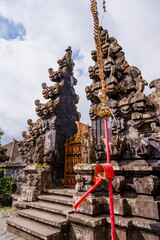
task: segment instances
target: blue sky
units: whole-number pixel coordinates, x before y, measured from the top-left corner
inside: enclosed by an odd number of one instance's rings
[[[46,82],[48,86],[52,84],[49,79],[48,74],[48,68],[58,69],[57,60],[62,58],[67,47],[71,45],[75,64],[74,74],[78,81],[76,88],[76,92],[80,97],[80,101],[78,105],[78,109],[81,113],[81,121],[88,124],[90,121],[88,112],[90,103],[86,98],[85,91],[85,86],[92,84],[88,76],[88,67],[94,64],[90,55],[91,50],[95,49],[93,35],[93,22],[90,10],[90,0],[46,0],[0,0],[0,79],[1,83],[0,92],[0,128],[6,133],[2,140],[2,144],[6,144],[14,138],[20,140],[22,131],[27,130],[27,119],[32,118],[35,122],[37,119],[34,102],[37,99],[44,103],[45,101],[42,96],[42,90],[41,83]],[[103,22],[103,27],[109,31],[109,35],[116,37],[126,55],[126,59],[131,66],[136,66],[141,70],[143,78],[149,82],[152,80],[160,77],[159,57],[160,53],[159,43],[160,41],[160,0],[107,0],[107,10]],[[99,17],[102,18],[102,1],[98,0]],[[146,95],[150,92],[149,88],[146,88]]]
[[[80,53],[80,49],[75,50],[72,54],[72,57],[73,61],[77,60],[81,60],[83,57],[82,53],[81,55]]]
[[[26,35],[26,31],[23,25],[24,24],[19,23],[15,23],[12,21],[2,16],[0,16],[0,38],[2,38],[6,40],[12,40],[18,38],[21,40],[24,40]]]

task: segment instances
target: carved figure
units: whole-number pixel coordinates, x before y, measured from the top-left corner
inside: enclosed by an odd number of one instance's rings
[[[92,128],[88,125],[87,126],[84,131],[84,136],[82,140],[82,147],[83,147],[82,151],[82,155],[84,159],[84,163],[86,163],[90,164],[96,162],[95,149],[95,139],[94,137]]]
[[[148,85],[147,81],[140,77],[141,78],[138,77],[136,78],[135,79],[136,83],[137,93],[135,94],[138,94],[144,91],[146,85]]]
[[[121,107],[121,111],[123,114],[127,114],[131,112],[132,108],[131,104],[130,103],[130,98],[128,97],[124,97],[124,99],[123,97],[121,101],[120,99],[119,106]]]
[[[117,91],[117,87],[118,83],[117,79],[115,77],[115,66],[111,66],[111,70],[109,78],[107,78],[106,83],[106,90],[108,94],[107,95],[110,93]]]
[[[142,138],[140,142],[140,145],[137,150],[137,154],[141,156],[145,157],[150,155],[151,148],[150,147],[150,143],[148,139]]]
[[[151,127],[153,131],[156,135],[156,137],[160,143],[160,126],[157,126],[155,122],[152,122],[151,125]]]
[[[153,92],[148,96],[151,101],[156,105],[156,107],[160,109],[160,79],[158,79],[151,81],[151,83],[149,85],[150,88],[155,88],[155,91]]]
[[[76,191],[80,192],[84,190],[84,187],[87,182],[86,182],[85,178],[81,175],[77,175],[76,178],[77,184],[76,185],[76,189],[75,187]]]
[[[123,151],[123,144],[124,140],[123,136],[121,139],[120,136],[116,135],[113,135],[111,139],[111,142],[109,144],[110,151],[110,155],[116,157],[121,155]],[[102,135],[101,139],[103,146],[105,150],[106,153],[106,141],[103,137]]]
[[[51,129],[54,129],[52,130],[56,129],[56,124],[57,116],[54,116],[51,121]]]
[[[44,150],[44,138],[45,137],[41,136],[37,139],[36,144],[35,152],[36,156],[36,163],[41,164],[43,164],[43,160]]]

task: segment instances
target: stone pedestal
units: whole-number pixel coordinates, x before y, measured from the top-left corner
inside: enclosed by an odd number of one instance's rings
[[[69,215],[69,219],[71,223],[69,234],[70,239],[75,240],[84,240],[82,239],[89,240],[105,240],[106,230],[106,226],[105,228],[106,223],[106,219],[105,216],[93,217],[82,214],[78,214],[78,213],[76,214],[71,214]]]
[[[77,212],[86,214],[91,215],[96,215],[104,212],[106,208],[108,209],[109,207],[107,203],[107,207],[103,205],[105,204],[104,197],[107,193],[106,192],[108,183],[107,180],[102,180],[102,182],[95,190],[90,193],[80,205],[78,208]],[[95,184],[94,181],[94,173],[96,164],[79,164],[74,167],[75,172],[77,173],[76,178],[77,183],[75,187],[77,191],[74,197],[73,198],[75,203]]]
[[[76,183],[77,181],[75,188],[77,191],[78,192],[83,192],[83,193],[88,191],[94,184],[94,172],[96,164],[78,164],[76,165],[75,165],[74,169],[76,172],[77,173],[76,178]]]
[[[69,236],[72,240],[83,240],[85,235],[85,240],[108,240],[112,238],[111,235],[111,223],[109,215],[105,214],[103,214],[96,216],[95,217],[76,213],[78,214],[70,214],[69,217],[68,217],[71,223],[70,227]],[[144,219],[136,217],[125,217],[115,215],[115,226],[116,240],[159,240],[160,238],[160,223],[153,220],[152,221],[148,221],[148,219]]]
[[[18,200],[29,201],[35,201],[37,197],[37,195],[43,193],[45,189],[53,187],[51,171],[49,167],[40,167],[28,166],[24,169],[25,175],[25,182],[22,186],[21,191],[21,195]]]
[[[113,161],[111,162],[114,167],[114,171],[116,176],[112,181],[115,219],[116,239],[119,240],[159,240],[160,232],[160,227],[159,216],[160,210],[159,187],[159,160],[122,161],[121,162]],[[94,192],[90,193],[86,199],[79,206],[76,214],[69,215],[69,219],[71,223],[70,237],[75,240],[84,238],[87,240],[111,239],[111,227],[109,213],[109,206],[108,185],[107,181],[105,181]],[[94,175],[95,165],[83,164],[75,165],[75,170],[77,174],[76,178],[77,182],[76,189],[77,191],[74,197],[74,201],[76,202],[85,194],[88,189],[94,185],[93,178],[94,180]],[[88,178],[91,181],[87,181]]]
[[[11,177],[14,181],[16,184],[16,193],[19,194],[20,194],[22,185],[24,184],[24,179],[25,175],[24,172],[24,168],[25,168],[27,164],[22,162],[6,162],[1,165],[1,168],[5,169],[4,174],[5,177]]]
[[[13,197],[15,200],[22,201],[22,200],[27,201],[32,201],[36,200],[37,194],[39,194],[43,193],[45,189],[50,188],[54,187],[53,186],[52,176],[50,167],[47,165],[38,165],[40,166],[30,165],[28,167],[26,163],[16,162],[5,162],[7,163],[3,163],[1,167],[5,169],[4,174],[5,177],[9,177],[8,176],[12,178],[16,184],[16,191]]]

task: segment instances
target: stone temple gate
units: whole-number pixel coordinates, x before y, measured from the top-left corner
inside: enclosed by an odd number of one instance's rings
[[[79,100],[79,96],[75,93],[74,89],[74,85],[76,85],[77,81],[73,74],[74,63],[71,58],[72,52],[71,47],[67,47],[65,56],[62,59],[58,61],[59,67],[58,71],[53,71],[52,67],[49,70],[49,78],[54,84],[48,87],[46,83],[42,83],[42,93],[44,98],[49,100],[44,104],[37,100],[35,102],[36,108],[36,112],[39,118],[34,124],[30,118],[27,122],[29,126],[28,129],[29,135],[25,132],[22,133],[24,139],[19,143],[19,147],[21,155],[26,156],[26,161],[33,164],[35,163],[42,164],[46,163],[50,165],[54,182],[59,183],[62,181],[64,174],[65,144],[67,138],[71,137],[77,132],[77,128],[76,121],[78,121],[80,116],[76,109],[76,105]]]

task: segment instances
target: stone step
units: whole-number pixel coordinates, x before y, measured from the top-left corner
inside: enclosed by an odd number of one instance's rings
[[[66,226],[67,224],[67,218],[61,215],[58,215],[56,214],[43,211],[34,209],[23,209],[25,210],[21,210],[17,211],[18,215],[25,218],[34,220],[35,221],[43,223],[47,225],[49,225],[53,226],[57,228],[61,228]]]
[[[106,214],[102,214],[97,216],[91,216],[79,213],[75,213],[77,214],[70,214],[68,218],[71,222],[77,223],[79,224],[86,225],[88,227],[92,227],[94,228],[101,225],[105,225],[106,223]]]
[[[27,203],[27,206],[31,208],[38,209],[49,212],[62,215],[64,216],[68,216],[69,213],[73,213],[74,212],[73,207],[59,204],[55,203],[43,202],[29,202],[31,203]]]
[[[47,189],[46,188],[45,193],[49,194],[58,195],[70,197],[73,197],[75,195],[76,191],[75,189],[69,188],[64,188],[60,189]]]
[[[24,237],[28,239],[29,240],[43,239],[44,240],[51,240],[55,239],[56,240],[60,239],[60,230],[52,227],[53,228],[43,225],[45,224],[38,223],[31,220],[19,217],[18,218],[14,218],[10,219],[7,220],[7,225],[8,223],[7,229],[13,233],[18,234],[22,237]]]
[[[13,207],[15,207],[17,209],[26,209],[27,207],[27,202],[21,201],[15,201],[14,203],[13,201],[13,205],[12,203]]]
[[[65,205],[73,206],[73,202],[74,203],[72,198],[68,197],[61,196],[57,195],[40,195],[36,198],[38,198],[38,200],[45,201],[49,202],[58,203]]]

